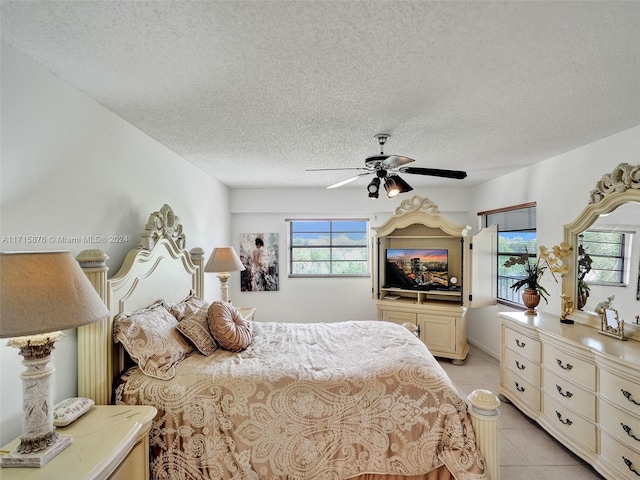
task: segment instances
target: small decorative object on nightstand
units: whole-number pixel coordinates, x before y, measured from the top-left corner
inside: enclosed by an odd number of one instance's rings
[[[606,308],[602,311],[601,318],[601,328],[599,333],[617,338],[620,340],[624,340],[624,321],[619,318],[618,311],[612,308]]]
[[[0,338],[11,337],[7,345],[20,349],[26,369],[21,375],[23,387],[23,432],[18,446],[1,460],[1,467],[41,467],[72,443],[71,437],[58,435],[53,424],[53,401],[49,384],[54,368],[49,365],[54,344],[63,338],[62,331],[102,320],[109,312],[77,262],[69,252],[52,251],[48,252],[24,252],[0,253],[1,302],[0,307]]]

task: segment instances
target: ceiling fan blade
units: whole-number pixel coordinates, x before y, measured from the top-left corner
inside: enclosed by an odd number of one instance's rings
[[[326,187],[326,189],[331,189],[336,188],[356,180],[360,177],[363,176],[368,175],[372,172],[369,172],[365,173],[359,174],[341,181]]]
[[[382,160],[382,165],[386,167],[392,168],[401,166],[415,161],[415,160],[407,157],[396,155],[389,155],[383,162]]]
[[[305,170],[309,172],[312,171],[328,171],[349,170],[369,170],[363,167],[346,167],[344,168],[321,168],[311,169],[307,169]]]
[[[463,179],[467,177],[467,173],[463,171],[454,170],[438,169],[424,168],[418,167],[403,167],[398,170],[403,173],[424,175],[457,179]]]

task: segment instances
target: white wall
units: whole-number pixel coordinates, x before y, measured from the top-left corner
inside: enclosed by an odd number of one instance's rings
[[[187,248],[198,246],[210,252],[214,246],[228,243],[230,239],[230,219],[227,188],[72,87],[64,83],[9,46],[2,44],[1,109],[2,113],[0,235],[4,239],[1,250],[70,250],[75,256],[84,249],[99,248],[109,255],[110,274],[114,274],[128,250],[136,246],[149,214],[168,202],[182,221],[187,237]],[[0,345],[0,444],[4,444],[21,433],[21,382],[18,375],[23,370],[17,350],[6,346],[3,341]],[[77,394],[77,354],[75,330],[65,332],[66,337],[56,345],[53,362],[56,369],[54,402]],[[82,244],[50,241],[36,245],[10,239],[27,235],[49,236],[122,235],[128,237],[128,243]],[[210,283],[206,286],[208,299],[217,299],[220,291]]]

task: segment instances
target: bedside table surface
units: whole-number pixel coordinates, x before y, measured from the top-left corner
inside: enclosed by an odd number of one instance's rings
[[[99,479],[108,478],[124,459],[137,441],[143,431],[148,430],[157,410],[149,406],[108,405],[110,406],[93,406],[88,412],[66,427],[60,427],[55,430],[60,435],[70,435],[74,442],[41,468],[0,468],[0,479],[9,480],[18,479],[41,480],[51,480],[62,478],[66,480],[79,479]],[[11,451],[20,443],[18,438],[2,448],[3,452]]]

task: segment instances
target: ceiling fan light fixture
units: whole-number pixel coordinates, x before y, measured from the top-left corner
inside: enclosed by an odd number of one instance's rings
[[[388,197],[391,198],[414,189],[399,176],[395,172],[411,174],[432,176],[455,179],[464,179],[467,175],[465,171],[431,168],[412,167],[406,166],[416,160],[400,155],[385,155],[383,148],[390,136],[389,134],[378,134],[374,136],[380,145],[380,154],[372,156],[366,158],[364,167],[347,168],[329,168],[307,169],[307,171],[340,170],[364,170],[366,173],[361,173],[326,187],[328,189],[336,188],[356,180],[363,176],[375,174],[377,178],[375,178],[369,183],[367,188],[369,197],[375,199],[379,197],[380,185],[384,185]],[[387,174],[394,172],[391,176]]]
[[[370,198],[378,198],[379,192],[380,182],[381,182],[379,177],[374,177],[368,185],[367,188],[369,195]]]
[[[387,193],[388,198],[392,198],[396,196],[401,193],[405,193],[414,189],[405,181],[400,177],[396,175],[389,175],[386,180],[384,184],[385,189]]]
[[[396,196],[400,193],[400,191],[394,179],[390,175],[386,180],[384,184],[384,187],[387,193],[388,198],[392,198]]]

